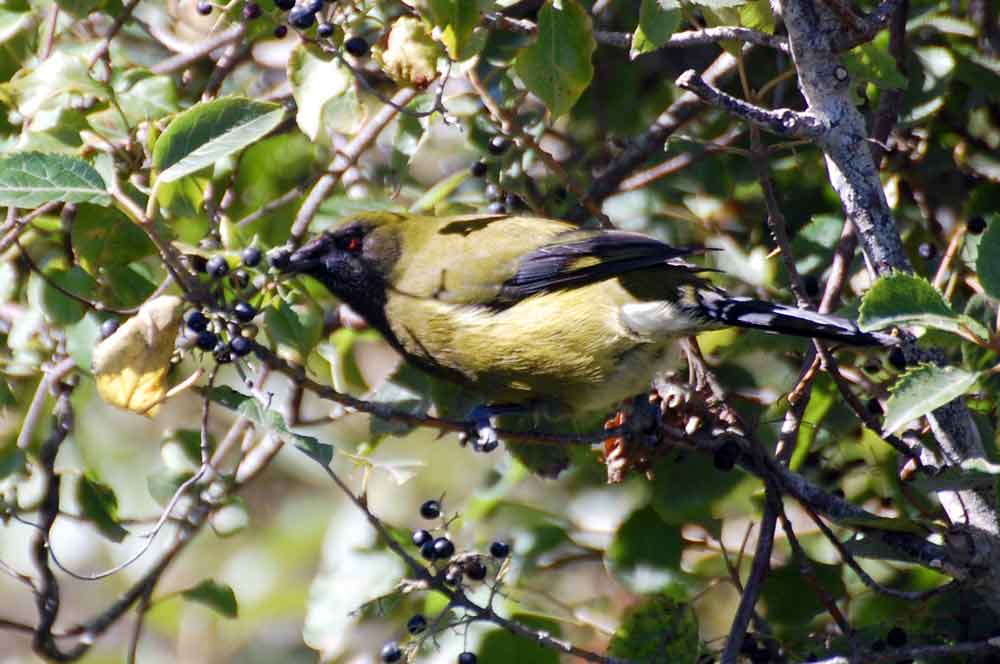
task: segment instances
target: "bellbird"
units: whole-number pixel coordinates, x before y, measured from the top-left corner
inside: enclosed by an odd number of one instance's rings
[[[385,212],[359,214],[274,262],[284,272],[311,275],[368,321],[410,362],[430,372],[470,386],[496,404],[543,404],[573,411],[598,410],[647,389],[654,374],[662,367],[673,338],[730,326],[829,340],[859,346],[891,345],[896,341],[890,335],[862,332],[853,321],[780,304],[729,296],[697,275],[707,270],[684,260],[702,249],[674,247],[640,233],[611,230],[586,230],[559,220],[505,215],[475,215],[437,218]]]

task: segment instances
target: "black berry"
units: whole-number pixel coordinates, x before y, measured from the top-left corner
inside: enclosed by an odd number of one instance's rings
[[[440,559],[445,559],[449,558],[454,554],[455,550],[454,544],[448,539],[444,537],[441,537],[434,540],[433,545],[433,550],[435,558]]]
[[[457,664],[477,664],[477,657],[475,653],[470,652],[466,651],[459,654],[457,660]]]
[[[734,467],[740,453],[740,447],[735,443],[730,441],[725,443],[716,450],[713,459],[713,464],[715,468],[721,471],[729,471]]]
[[[487,208],[489,213],[494,214],[505,214],[507,210],[506,206],[500,201],[493,201]]]
[[[323,4],[323,0],[303,0],[302,4],[305,9],[309,12],[315,14],[322,10]]]
[[[448,568],[445,577],[445,583],[451,586],[457,586],[461,583],[463,576],[463,572],[460,567],[453,565]]]
[[[236,302],[233,308],[233,311],[237,319],[242,322],[249,322],[256,316],[257,312],[255,308],[245,301],[241,300]]]
[[[245,337],[241,336],[237,336],[232,338],[229,344],[229,348],[232,354],[237,357],[243,357],[249,354],[253,348],[251,341]]]
[[[422,547],[426,543],[432,541],[432,536],[427,530],[421,529],[413,531],[411,538],[413,544],[418,547]]]
[[[283,11],[287,11],[291,9],[295,6],[295,0],[274,0],[274,3],[277,8]]]
[[[424,616],[420,614],[416,614],[409,619],[406,626],[408,632],[412,635],[418,634],[424,631],[427,627],[427,622]]]
[[[488,149],[491,154],[496,155],[501,155],[509,149],[510,145],[510,141],[506,138],[502,136],[493,136],[488,143]]]
[[[344,49],[351,55],[355,57],[363,57],[367,55],[369,51],[369,45],[362,37],[351,37],[344,42]]]
[[[434,545],[434,540],[429,540],[420,545],[420,553],[423,558],[429,561],[433,561],[436,556]]]
[[[207,273],[212,277],[219,278],[226,276],[229,271],[229,265],[225,258],[217,255],[210,258],[207,263],[206,266]]]
[[[282,24],[275,27],[273,32],[273,36],[278,39],[282,39],[287,36],[288,30],[287,26]]]
[[[198,254],[187,254],[185,258],[188,264],[193,271],[197,273],[206,273],[207,261],[205,257]]]
[[[202,330],[197,334],[196,344],[198,348],[204,351],[213,351],[218,343],[218,338],[216,334],[208,330]]]
[[[252,246],[244,249],[241,255],[242,264],[248,267],[255,267],[259,264],[262,257],[262,252],[257,246]]]
[[[890,647],[897,648],[903,647],[907,643],[908,637],[906,631],[902,628],[898,626],[895,626],[887,632],[885,640]]]
[[[196,11],[201,15],[206,16],[212,13],[213,8],[210,2],[206,0],[199,0],[196,4]]]
[[[105,339],[112,335],[118,329],[119,323],[116,319],[107,319],[101,323],[100,330],[100,338]]]
[[[505,559],[510,553],[510,547],[508,543],[499,540],[491,543],[489,551],[491,556],[498,559]]]
[[[986,228],[986,221],[981,215],[968,220],[967,227],[968,232],[975,235],[982,233]]]
[[[481,581],[486,578],[487,569],[484,563],[477,558],[467,562],[464,567],[464,574],[473,581]]]
[[[486,186],[485,193],[488,201],[497,201],[502,197],[502,192],[498,186],[494,183],[490,183]]]
[[[488,168],[486,162],[480,160],[474,163],[470,169],[470,172],[473,177],[483,177],[487,174]]]
[[[317,36],[320,38],[329,38],[333,33],[334,29],[332,24],[327,22],[321,22],[317,27]]]
[[[918,255],[925,260],[933,260],[937,254],[937,248],[933,245],[929,243],[921,243],[918,247]]]
[[[291,9],[288,15],[288,21],[295,27],[301,30],[305,30],[312,26],[315,21],[315,14],[303,7],[298,5]]]
[[[426,519],[435,519],[439,517],[441,513],[441,503],[437,500],[427,500],[420,507],[420,515]]]
[[[380,659],[384,662],[388,664],[399,661],[402,657],[402,652],[397,643],[395,642],[387,642],[382,648],[380,652]]]
[[[242,16],[245,21],[251,21],[260,17],[262,12],[260,6],[255,2],[250,1],[245,3],[242,10]]]
[[[187,328],[194,332],[200,332],[206,330],[209,322],[208,318],[199,310],[192,310],[186,315],[185,322]]]
[[[906,369],[907,363],[905,356],[900,348],[893,348],[888,355],[888,360],[890,364],[898,370],[902,371],[902,370]]]

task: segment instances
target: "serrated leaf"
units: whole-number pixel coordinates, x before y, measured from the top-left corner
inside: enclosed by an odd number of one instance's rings
[[[864,331],[873,331],[896,325],[918,325],[956,333],[968,330],[983,338],[988,338],[988,331],[980,324],[971,318],[954,312],[938,291],[923,277],[898,272],[881,278],[864,294],[859,312],[858,325]]]
[[[988,216],[988,225],[980,240],[976,262],[976,271],[984,290],[992,297],[1000,299],[1000,214],[993,213]]]
[[[7,83],[0,86],[0,91],[9,95],[16,101],[18,111],[25,117],[34,117],[40,110],[59,108],[65,106],[69,95],[87,95],[103,101],[109,98],[109,88],[90,77],[88,61],[82,56],[57,49],[35,69],[24,68]]]
[[[657,50],[665,44],[680,24],[681,16],[680,9],[666,8],[657,0],[641,0],[640,11],[638,26],[633,33],[630,52],[630,59],[634,59],[640,55]]]
[[[194,587],[184,590],[180,593],[185,599],[199,603],[208,607],[223,616],[235,619],[238,615],[238,606],[234,591],[229,586],[207,578]]]
[[[32,152],[23,152],[0,159],[0,205],[8,205],[26,209],[33,209],[49,202],[85,203],[89,202],[107,206],[111,199],[104,181],[96,170],[87,161],[67,155]]]
[[[284,115],[284,109],[281,105],[256,101],[240,97],[226,97],[211,101],[199,103],[175,117],[157,139],[153,151],[153,166],[159,172],[158,181],[171,182],[202,169],[250,145],[270,133],[281,121]]]
[[[330,131],[351,134],[356,132],[365,119],[364,109],[359,100],[355,78],[348,69],[332,56],[311,45],[301,43],[292,52],[288,59],[287,72],[297,107],[296,121],[300,129],[313,140],[328,139]]]
[[[515,62],[515,70],[530,91],[541,99],[555,118],[569,111],[587,88],[593,77],[592,55],[597,46],[592,34],[590,18],[575,0],[552,0],[544,5],[538,15],[537,40],[521,51]]]
[[[930,364],[923,364],[908,371],[902,375],[890,391],[891,395],[887,402],[883,426],[885,435],[896,433],[910,422],[931,412],[964,394],[978,382],[980,373],[967,371],[954,367],[941,367]]]
[[[265,326],[268,336],[275,345],[277,354],[284,359],[301,365],[322,337],[323,314],[314,304],[306,303],[291,305],[284,301],[279,301],[276,305],[265,309]]]
[[[296,433],[288,428],[282,416],[275,411],[265,408],[251,396],[242,394],[226,386],[199,390],[204,397],[234,411],[247,418],[269,429],[292,439],[294,446],[308,456],[324,466],[328,466],[333,458],[334,448],[330,445],[319,442],[316,438]]]
[[[120,524],[117,519],[118,502],[115,493],[110,487],[87,475],[82,475],[77,485],[77,498],[82,512],[85,517],[93,522],[102,535],[115,542],[121,542],[128,533]]]

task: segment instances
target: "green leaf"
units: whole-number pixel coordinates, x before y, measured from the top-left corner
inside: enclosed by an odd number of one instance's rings
[[[16,406],[16,399],[6,380],[0,376],[0,407]]]
[[[144,266],[140,263],[125,266],[112,264],[103,269],[104,275],[114,296],[123,307],[132,307],[140,305],[155,292],[157,285],[150,280]]]
[[[520,664],[557,664],[561,661],[558,652],[535,643],[531,640],[498,628],[484,636],[477,651],[479,664],[509,664],[513,662]],[[516,613],[510,616],[510,620],[528,627],[537,632],[542,632],[558,638],[561,632],[560,623],[551,619],[535,615]]]
[[[274,306],[266,309],[264,326],[270,339],[276,346],[277,354],[284,359],[301,364],[319,341],[322,335],[323,316],[316,305],[303,303],[291,305],[284,301],[280,301]]]
[[[55,323],[61,325],[70,325],[77,322],[83,317],[87,310],[84,303],[68,295],[64,291],[84,297],[92,296],[96,289],[96,283],[80,266],[74,266],[68,270],[61,267],[47,267],[43,270],[47,278],[41,286],[40,297],[40,304],[47,317]]]
[[[632,513],[619,527],[606,551],[607,566],[624,584],[631,592],[643,594],[662,590],[675,583],[683,577],[680,567],[683,540],[678,526],[667,524],[652,507],[646,506]]]
[[[924,364],[907,371],[890,390],[891,395],[887,402],[883,427],[885,435],[896,433],[910,422],[931,412],[964,394],[976,384],[979,379],[979,374],[954,367],[941,367],[930,364]]]
[[[980,240],[976,265],[976,270],[984,290],[992,297],[1000,299],[1000,213],[991,213],[988,218],[988,225]]]
[[[918,325],[956,333],[968,330],[983,338],[988,338],[988,331],[980,324],[971,318],[954,312],[938,291],[925,278],[905,273],[895,273],[878,280],[864,295],[859,313],[858,325],[864,331],[878,330],[894,325]]]
[[[333,458],[334,448],[330,445],[319,442],[316,438],[296,433],[288,428],[282,416],[275,411],[265,408],[251,396],[242,394],[226,386],[199,390],[204,397],[236,412],[245,417],[264,426],[269,429],[292,439],[294,445],[308,456],[324,466],[328,466]]]
[[[154,253],[155,248],[145,233],[125,215],[114,208],[91,205],[79,205],[71,230],[71,238],[73,249],[82,266],[92,274],[96,274],[100,268],[112,265],[124,265]]]
[[[0,97],[4,92],[15,100],[19,113],[25,117],[33,117],[41,110],[65,107],[71,96],[90,96],[102,101],[109,99],[109,88],[90,77],[88,61],[81,55],[69,54],[63,49],[56,50],[35,69],[26,68],[22,70],[7,83],[0,86]]]
[[[766,606],[766,616],[778,624],[787,625],[801,625],[807,623],[815,616],[826,609],[818,593],[804,586],[803,572],[799,564],[797,557],[793,556],[785,566],[771,570],[764,583],[760,596]],[[846,593],[841,565],[823,564],[815,560],[810,560],[810,567],[814,575],[814,579],[830,597],[844,597]]]
[[[654,595],[644,599],[641,603],[630,608],[608,645],[608,655],[625,660],[650,664],[692,664],[699,660],[701,646],[697,617],[690,606],[678,603],[666,595]]]
[[[468,48],[473,36],[473,32],[480,22],[479,0],[428,0],[429,14],[428,18],[434,26],[440,29],[440,40],[445,46],[450,57],[455,60],[464,60],[473,55]]]
[[[90,202],[102,205],[110,205],[111,198],[107,191],[107,186],[97,171],[87,162],[78,158],[60,154],[49,154],[34,152],[16,153],[0,160],[0,205],[8,205],[26,209],[33,209],[49,202],[85,203]]]
[[[292,52],[288,59],[287,72],[297,107],[296,121],[301,131],[314,140],[328,141],[331,131],[353,135],[365,120],[365,113],[359,99],[355,78],[350,71],[330,54],[325,53],[318,48],[307,44],[300,44]]]
[[[159,172],[158,181],[171,182],[202,169],[252,144],[272,131],[281,121],[284,115],[284,109],[281,105],[261,102],[239,97],[226,97],[211,101],[199,103],[175,117],[156,141],[153,151],[153,166]]]
[[[680,23],[681,13],[680,8],[667,8],[658,0],[642,0],[640,8],[639,23],[632,37],[630,53],[630,59],[634,59],[640,55],[654,51],[665,45]]]
[[[85,474],[81,476],[77,486],[77,498],[82,512],[85,517],[94,523],[102,535],[115,542],[121,542],[128,533],[119,523],[117,517],[118,502],[114,491],[108,486]]]
[[[415,213],[419,213],[431,211],[439,204],[443,202],[466,180],[472,175],[467,167],[463,169],[441,180],[429,189],[416,201],[410,206],[409,211]]]
[[[78,368],[85,372],[91,372],[93,351],[101,339],[100,332],[100,319],[92,312],[87,314],[77,323],[67,326],[65,331],[67,350]]]
[[[199,603],[228,618],[236,618],[238,614],[238,606],[234,591],[229,586],[210,579],[206,579],[195,586],[180,592],[185,599]]]
[[[842,55],[842,62],[855,79],[874,83],[880,88],[895,89],[906,88],[907,80],[898,70],[895,59],[888,50],[888,32],[883,32],[872,41],[858,46]]]
[[[544,5],[538,15],[537,40],[520,52],[515,63],[515,70],[528,89],[542,100],[554,117],[558,117],[569,111],[587,88],[593,77],[591,58],[596,46],[591,30],[591,23],[588,16],[575,0],[552,0]]]

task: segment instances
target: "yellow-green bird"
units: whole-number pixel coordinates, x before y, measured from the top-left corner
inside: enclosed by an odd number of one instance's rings
[[[378,212],[357,215],[272,262],[283,271],[311,275],[375,327],[405,358],[420,368],[473,387],[493,404],[542,404],[570,411],[595,411],[648,389],[652,376],[663,367],[672,339],[730,325],[831,340],[859,346],[888,345],[896,341],[889,335],[862,332],[853,321],[784,305],[727,295],[697,275],[703,269],[684,260],[701,249],[673,247],[643,234],[613,230],[585,230],[563,221],[522,216],[494,215],[434,217]]]

